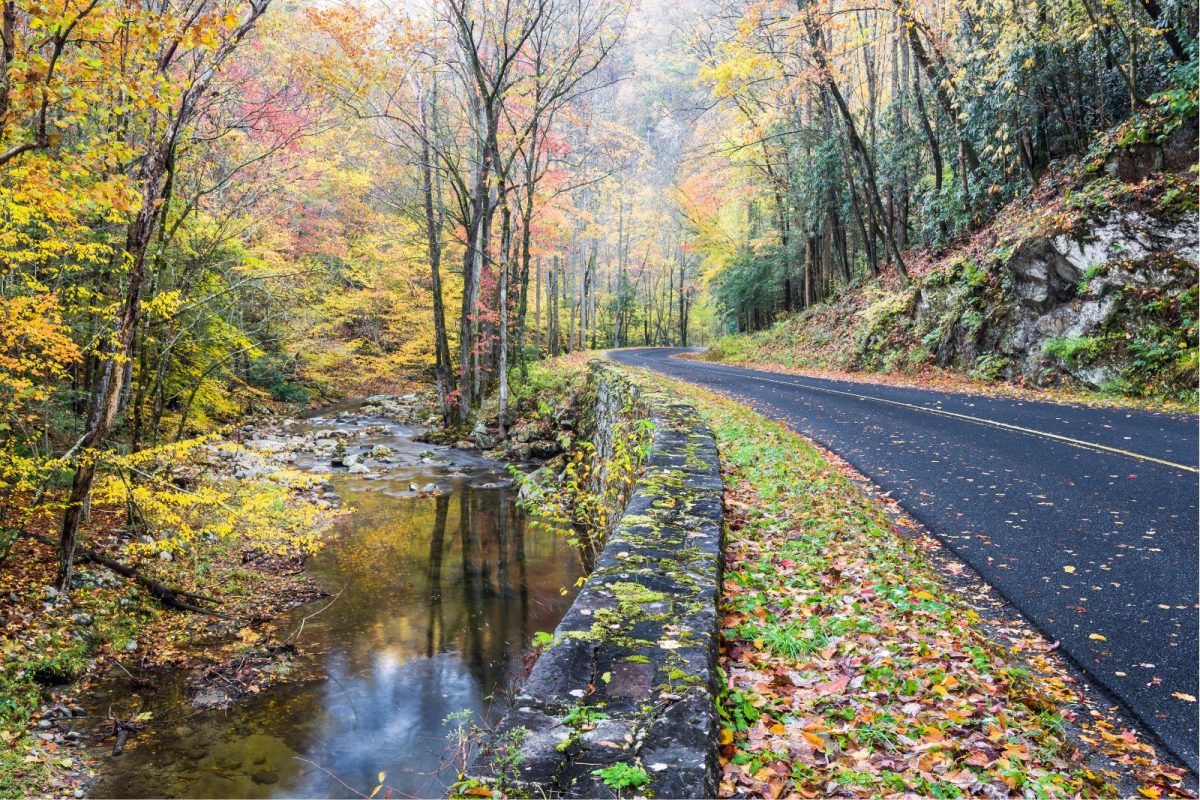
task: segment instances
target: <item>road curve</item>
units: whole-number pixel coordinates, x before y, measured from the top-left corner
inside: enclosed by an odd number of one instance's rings
[[[646,348],[610,352],[611,358],[734,396],[840,455],[896,499],[1050,638],[1094,681],[1116,696],[1192,770],[1197,771],[1197,703],[1175,695],[1198,697],[1198,430],[1195,416],[1073,406],[789,375],[672,358],[681,348]]]

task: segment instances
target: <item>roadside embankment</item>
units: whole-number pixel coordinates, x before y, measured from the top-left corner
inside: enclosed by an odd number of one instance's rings
[[[624,445],[612,431],[642,428],[633,417],[648,419],[653,426],[642,473],[634,482],[627,504],[601,549],[590,577],[541,654],[511,708],[492,733],[458,791],[490,787],[572,797],[607,797],[628,790],[665,797],[713,796],[717,788],[717,606],[720,582],[723,504],[719,462],[712,435],[691,406],[661,392],[648,390],[612,364],[592,365],[595,462],[599,473],[610,468]]]

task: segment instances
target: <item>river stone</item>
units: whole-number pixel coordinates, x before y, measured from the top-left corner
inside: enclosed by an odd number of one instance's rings
[[[530,455],[534,458],[543,459],[550,458],[562,451],[557,443],[550,440],[539,440],[530,443],[529,447]]]
[[[196,695],[192,700],[192,705],[199,708],[209,708],[221,706],[229,702],[231,698],[223,691],[219,689],[213,688]]]
[[[496,446],[496,438],[489,432],[482,422],[478,422],[472,431],[471,438],[477,448],[484,450],[488,450]]]
[[[261,770],[253,773],[250,777],[254,783],[265,785],[276,784],[279,780],[279,774],[270,770]]]

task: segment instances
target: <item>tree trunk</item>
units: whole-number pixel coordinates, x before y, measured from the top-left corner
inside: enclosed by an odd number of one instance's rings
[[[439,216],[435,211],[433,169],[429,139],[432,134],[431,126],[426,125],[426,106],[422,102],[421,119],[423,131],[421,146],[422,189],[426,231],[427,251],[430,267],[435,343],[436,378],[439,403],[443,424],[449,424],[450,415],[446,394],[454,389],[449,349],[440,269],[441,257],[441,228]],[[431,104],[435,109],[437,100],[435,93],[431,100]]]

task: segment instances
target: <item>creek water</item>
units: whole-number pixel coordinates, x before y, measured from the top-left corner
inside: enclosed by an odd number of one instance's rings
[[[340,518],[308,568],[338,600],[326,598],[293,610],[279,627],[287,633],[305,621],[291,679],[220,710],[196,710],[189,701],[186,672],[165,676],[152,691],[138,693],[119,676],[110,677],[87,703],[96,709],[142,707],[153,715],[147,731],[134,735],[123,755],[104,757],[93,797],[350,797],[370,794],[381,771],[391,797],[436,797],[455,779],[449,715],[467,710],[476,720],[497,718],[504,709],[506,691],[520,678],[522,657],[536,631],[552,631],[570,604],[581,569],[577,555],[563,537],[527,523],[502,465],[466,452],[414,442],[418,430],[370,416],[341,421],[320,417],[305,421],[312,429],[384,424],[387,433],[352,441],[351,453],[382,443],[393,450],[388,471],[369,476],[335,472],[331,482],[352,513]],[[443,494],[421,497],[409,488],[435,482]],[[327,460],[301,454],[296,466],[317,468]]]

